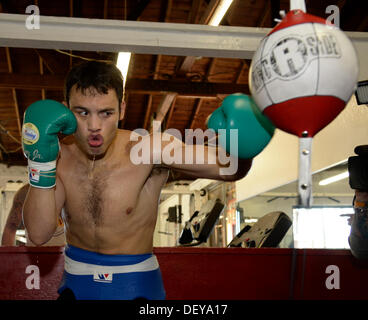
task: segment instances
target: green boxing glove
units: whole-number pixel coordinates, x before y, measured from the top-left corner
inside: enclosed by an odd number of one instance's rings
[[[226,151],[232,155],[242,159],[249,159],[254,157],[264,149],[270,141],[274,134],[275,127],[269,119],[263,115],[251,97],[240,93],[236,93],[228,96],[224,99],[222,105],[211,114],[207,123],[208,128],[212,129],[219,134],[219,143]],[[237,129],[239,134],[229,131],[232,129]]]
[[[57,134],[60,132],[67,135],[75,132],[77,127],[77,121],[73,113],[67,107],[60,103],[52,100],[40,100],[30,105],[25,111],[22,132],[22,143],[24,154],[28,160],[28,165],[29,181],[32,186],[40,188],[52,188],[56,182],[56,161],[59,151],[59,142]]]

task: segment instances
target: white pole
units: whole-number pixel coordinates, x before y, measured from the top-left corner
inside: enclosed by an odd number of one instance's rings
[[[290,11],[292,10],[296,10],[298,9],[303,11],[306,12],[306,8],[305,1],[303,0],[290,0]]]

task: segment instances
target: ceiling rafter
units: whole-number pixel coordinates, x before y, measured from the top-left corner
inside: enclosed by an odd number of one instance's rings
[[[250,68],[249,67],[248,63],[244,60],[241,61],[241,66],[239,70],[238,69],[238,73],[235,76],[235,83],[239,83],[240,78],[242,74],[246,68]]]
[[[0,161],[3,161],[4,160],[3,155],[3,151],[0,147]],[[0,13],[4,12],[3,11],[3,7],[1,1],[0,3]],[[1,136],[0,138],[0,144],[2,141]]]
[[[14,106],[16,117],[18,129],[19,136],[21,136],[21,124],[19,108],[17,93],[15,88],[12,88],[11,87]],[[6,52],[6,57],[8,68],[8,70],[9,74],[13,74],[13,69],[10,50],[8,47],[5,48]]]
[[[108,0],[104,0],[104,4],[103,15],[103,19],[107,19],[108,17]]]
[[[44,66],[43,59],[38,53],[39,67],[40,75],[43,75],[44,73]],[[46,91],[43,87],[41,90],[41,94],[42,100],[45,100],[46,98]],[[38,6],[39,6],[39,1],[37,0],[35,0],[35,5]],[[37,49],[36,52],[37,54]]]
[[[143,12],[146,8],[150,1],[151,0],[136,0],[137,6],[136,8],[129,13],[127,19],[133,21],[140,21],[140,18]]]
[[[169,92],[165,94],[165,98],[162,99],[158,107],[156,114],[155,121],[158,121],[162,123],[167,113],[175,100],[176,100],[177,94],[176,92]]]
[[[196,56],[187,56],[179,59],[178,63],[176,67],[176,73],[177,77],[185,77],[191,70],[196,60]],[[205,12],[199,21],[199,24],[208,24],[216,9],[220,2],[220,0],[211,0],[207,6]],[[197,117],[203,104],[203,99],[199,98],[200,99],[196,99],[191,117],[189,121],[190,125],[190,129],[193,129]],[[200,6],[202,5],[202,1],[194,1],[192,7],[191,12],[189,16],[188,23],[196,23],[198,17]],[[211,65],[213,65],[214,58],[211,61]]]
[[[69,0],[69,17],[74,17],[76,8],[74,7],[76,6],[74,0]],[[70,55],[69,56],[69,68],[71,69],[73,65],[73,56],[72,58],[73,51],[71,50],[69,50]]]
[[[169,125],[172,119],[175,108],[175,104],[177,97],[177,96],[175,97],[174,106],[170,108],[168,115],[164,124],[163,130],[165,130],[169,128],[170,128]]]
[[[151,130],[151,125],[153,118],[151,115],[152,111],[152,108],[153,98],[151,93],[148,97],[147,102],[147,106],[146,111],[144,115],[143,122],[143,128],[147,130]],[[161,21],[167,21],[167,18],[171,10],[171,8],[172,2],[167,0],[163,2],[166,4],[166,10],[164,10],[165,6],[164,5],[161,7],[160,20]],[[155,66],[153,75],[153,79],[156,80],[158,79],[160,68],[162,57],[160,54],[156,56],[155,62]]]
[[[62,64],[57,58],[56,53],[57,55],[56,51],[47,50],[45,49],[41,50],[37,49],[34,49],[37,54],[42,60],[44,65],[51,74],[65,74],[67,70],[65,70]]]
[[[195,123],[197,119],[200,112],[201,107],[204,101],[204,99],[197,99],[195,103],[194,110],[193,108],[193,113],[191,117],[189,125],[189,129],[195,129]]]
[[[162,99],[158,108],[156,112],[156,118],[154,120],[160,121],[162,122],[166,115],[166,114],[170,108],[171,104],[175,101],[172,96],[171,94],[165,94],[162,98]],[[172,9],[172,0],[167,0],[162,2],[161,13],[160,21],[167,22]],[[156,61],[155,68],[154,79],[158,79],[158,72],[160,68],[162,57],[161,55],[158,55]],[[147,109],[145,117],[145,119],[151,114],[152,104],[151,102],[149,110],[147,107]],[[149,132],[151,132],[152,128],[152,121],[146,124]],[[162,120],[158,120],[157,117],[160,113]],[[166,10],[163,9],[166,7]],[[169,106],[167,105],[170,104]]]
[[[271,18],[271,1],[265,1],[264,7],[262,12],[259,17],[256,23],[256,26],[260,27],[264,27]]]
[[[214,82],[194,82],[178,80],[162,80],[140,79],[128,78],[125,89],[126,93],[152,94],[155,95],[171,92],[175,92],[181,96],[202,97],[203,98],[216,96],[218,94],[229,94],[237,90],[244,90],[241,92],[249,92],[249,88],[247,84],[222,83]],[[43,88],[47,90],[62,90],[64,85],[64,76],[62,75],[19,74],[9,73],[0,73],[0,88],[37,90],[41,90]]]

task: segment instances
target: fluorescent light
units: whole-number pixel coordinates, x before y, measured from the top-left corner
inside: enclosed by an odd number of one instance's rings
[[[117,67],[121,72],[123,76],[124,82],[124,87],[126,83],[126,82],[129,65],[131,56],[131,52],[119,52],[117,62]]]
[[[331,177],[320,181],[319,184],[320,185],[327,185],[334,182],[344,179],[349,177],[349,175],[348,171],[346,171],[342,173]]]
[[[234,0],[221,0],[209,22],[208,25],[214,26],[218,26],[226,13],[228,10],[233,1]]]

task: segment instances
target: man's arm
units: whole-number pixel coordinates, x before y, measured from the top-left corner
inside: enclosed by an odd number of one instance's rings
[[[2,246],[15,246],[16,231],[22,227],[22,212],[23,206],[29,186],[28,184],[20,188],[16,193],[14,197],[11,209],[9,213],[3,233],[2,238]]]
[[[23,219],[25,227],[27,230],[29,238],[34,244],[39,246],[49,241],[55,232],[57,226],[60,213],[65,201],[65,194],[64,187],[60,179],[56,177],[56,184],[54,188],[44,189],[34,187],[30,187],[24,204],[23,213]]]
[[[65,199],[64,187],[61,181],[57,176],[56,169],[60,146],[58,138],[58,132],[67,135],[74,133],[77,127],[77,121],[74,115],[67,107],[62,104],[52,100],[40,100],[30,105],[25,111],[22,132],[22,142],[24,153],[28,160],[29,181],[31,186],[25,201],[23,214],[24,224],[27,230],[30,240],[36,245],[41,245],[47,242],[52,236],[57,226],[57,220]]]
[[[164,166],[197,178],[203,178],[227,181],[233,181],[241,179],[247,174],[251,167],[252,163],[252,159],[240,159],[230,155],[220,146],[190,145],[184,143],[176,137],[164,133],[162,136],[161,145],[157,143],[157,139],[161,138],[159,132],[157,136],[153,135],[150,136],[152,155],[152,162]],[[156,139],[156,144],[154,141]]]

